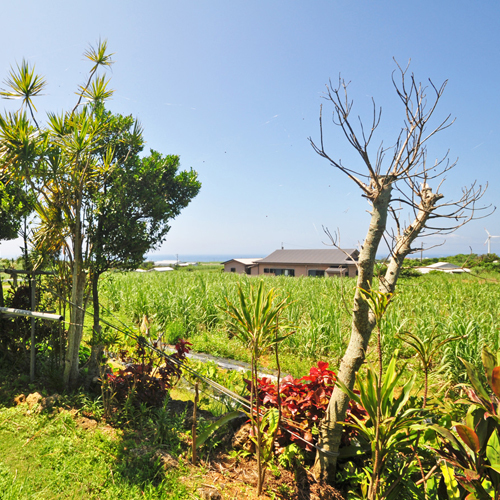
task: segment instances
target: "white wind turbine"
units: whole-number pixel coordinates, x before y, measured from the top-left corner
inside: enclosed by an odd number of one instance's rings
[[[484,244],[486,245],[487,243],[487,253],[490,254],[491,252],[491,239],[494,238],[500,238],[500,236],[491,235],[485,228],[486,233],[487,231],[488,237]]]

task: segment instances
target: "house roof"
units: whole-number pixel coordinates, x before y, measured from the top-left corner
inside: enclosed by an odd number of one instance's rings
[[[461,267],[447,262],[437,262],[424,267],[438,269],[461,269]]]
[[[357,260],[359,253],[357,249],[328,249],[293,250],[284,249],[275,251],[265,258],[261,259],[259,263],[280,264],[312,264],[337,265],[353,263],[353,259]],[[351,260],[348,255],[352,256]]]
[[[263,259],[259,258],[234,258],[229,260],[222,263],[222,264],[226,264],[230,262],[236,262],[240,263],[244,265],[251,265],[256,263],[261,260]]]
[[[422,273],[425,274],[431,271],[440,271],[448,273],[459,273],[470,272],[470,270],[465,268],[460,267],[448,262],[437,262],[424,267],[417,267],[416,269]]]

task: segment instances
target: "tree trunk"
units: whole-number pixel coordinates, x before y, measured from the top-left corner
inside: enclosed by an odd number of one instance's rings
[[[384,293],[394,293],[397,281],[405,258],[412,252],[411,245],[424,229],[438,201],[444,197],[439,193],[432,193],[431,187],[423,187],[420,194],[421,200],[418,206],[418,211],[413,222],[406,228],[402,234],[396,237],[396,244],[391,256],[385,276],[380,280],[380,291]]]
[[[80,266],[75,263],[73,267],[80,268],[73,271],[72,288],[70,311],[70,326],[68,332],[68,346],[66,351],[64,375],[64,383],[67,388],[74,388],[77,384],[79,373],[79,349],[83,334],[84,312],[84,298],[86,275],[81,270]]]
[[[390,200],[392,184],[383,187],[378,197],[373,203],[373,209],[369,230],[358,260],[359,273],[354,300],[352,332],[348,347],[339,367],[338,378],[352,390],[354,386],[356,374],[364,360],[371,333],[376,324],[374,317],[360,293],[360,289],[370,290],[372,280],[376,253],[386,226],[388,209]],[[329,482],[333,482],[335,476],[337,457],[343,427],[339,422],[344,421],[349,402],[348,396],[336,386],[320,428],[319,446],[332,455],[317,453],[313,471],[316,475]],[[386,274],[380,281],[380,291],[386,293],[394,293],[397,281],[405,258],[411,251],[411,244],[423,230],[437,203],[444,196],[438,193],[433,193],[429,187],[423,187],[420,195],[421,199],[415,219],[396,239],[396,245],[393,250]]]
[[[360,289],[370,290],[372,281],[377,250],[386,227],[388,208],[391,197],[392,181],[389,177],[379,177],[380,189],[373,196],[371,219],[369,229],[358,260],[358,275],[357,286],[354,299],[352,328],[350,341],[345,354],[341,361],[337,378],[352,390],[354,386],[356,374],[364,360],[370,337],[375,324],[375,319],[361,293]],[[341,439],[342,429],[340,422],[344,421],[349,402],[348,396],[336,386],[331,397],[325,416],[320,426],[319,445],[328,454],[318,451],[313,469],[315,475],[325,481],[333,482],[336,470],[337,455]]]
[[[70,308],[70,326],[68,330],[68,346],[66,351],[64,373],[63,377],[64,385],[69,389],[74,388],[78,382],[79,374],[79,348],[83,335],[84,313],[84,299],[86,284],[86,275],[83,264],[82,249],[81,218],[81,203],[77,201],[75,213],[75,237],[73,241],[73,252],[74,256],[72,272],[72,288]]]
[[[95,271],[92,276],[92,287],[93,309],[93,336],[91,349],[91,353],[88,365],[88,378],[91,382],[100,375],[100,368],[104,346],[101,341],[100,310],[98,290],[99,274]]]

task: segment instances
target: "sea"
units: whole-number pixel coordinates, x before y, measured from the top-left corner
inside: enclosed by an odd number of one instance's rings
[[[262,258],[266,256],[262,254],[194,254],[152,254],[146,256],[146,260],[156,262],[160,261],[187,262],[224,262],[236,258]]]
[[[224,262],[236,258],[264,258],[269,254],[187,254],[166,254],[162,253],[160,254],[152,254],[146,256],[145,260],[157,262],[162,261],[170,261],[174,263],[178,261],[181,263],[194,262]],[[445,257],[445,255],[437,253],[427,252],[423,254],[425,258]],[[420,258],[420,253],[418,252],[409,257],[415,259]],[[377,255],[377,260],[383,260],[388,257],[385,255]]]

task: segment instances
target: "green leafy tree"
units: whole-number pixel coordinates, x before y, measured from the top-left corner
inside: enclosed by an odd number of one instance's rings
[[[46,125],[41,126],[36,119],[33,98],[40,95],[45,87],[45,81],[24,61],[16,70],[12,69],[1,95],[5,98],[22,100],[21,109],[16,112],[0,114],[0,174],[26,184],[37,200],[36,207],[38,222],[35,238],[36,244],[45,254],[62,255],[68,263],[71,275],[70,320],[64,370],[64,384],[70,387],[76,384],[79,376],[78,355],[83,334],[84,312],[88,300],[91,271],[99,269],[106,255],[116,254],[120,239],[117,233],[130,229],[125,221],[112,228],[113,208],[106,207],[107,193],[114,192],[115,201],[120,196],[133,197],[130,191],[115,192],[122,180],[116,172],[127,155],[133,158],[142,147],[142,135],[136,126],[124,137],[120,136],[115,119],[104,111],[103,104],[112,94],[107,81],[97,70],[109,67],[113,62],[105,41],[100,41],[96,48],[90,47],[84,55],[92,64],[87,82],[79,87],[77,102],[73,110],[59,114],[48,113]],[[136,231],[141,224],[157,235],[163,231],[155,228],[165,223],[156,219],[152,225],[138,217]],[[115,190],[109,189],[111,179],[115,179]],[[196,177],[195,173],[184,173],[188,177]],[[139,186],[142,180],[138,177],[134,180]],[[136,235],[132,233],[127,235],[133,240]],[[116,212],[124,207],[114,206]],[[106,248],[106,240],[113,242]],[[125,183],[130,188],[131,180]],[[121,228],[113,233],[115,227]]]
[[[97,374],[98,360],[103,347],[100,331],[99,277],[110,268],[135,269],[143,262],[146,254],[164,241],[170,228],[169,222],[177,216],[199,192],[201,185],[194,170],[179,171],[180,161],[178,156],[171,155],[165,156],[152,150],[149,156],[140,159],[138,154],[143,148],[142,130],[134,118],[106,113],[110,126],[110,133],[106,137],[100,154],[105,155],[107,150],[111,145],[115,154],[115,166],[99,191],[94,197],[94,207],[89,217],[90,239],[92,247],[90,266],[92,273],[92,290],[94,317],[94,336],[89,370],[91,377]]]
[[[20,184],[15,182],[10,182],[5,178],[0,179],[0,240],[10,240],[18,237],[23,218],[29,215],[33,208],[33,204],[28,195]]]

